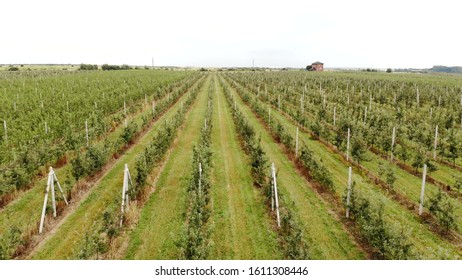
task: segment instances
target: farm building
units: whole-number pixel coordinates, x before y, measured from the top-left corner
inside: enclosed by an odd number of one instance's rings
[[[321,62],[317,61],[313,63],[312,64],[307,66],[306,69],[306,70],[311,71],[323,71],[323,65],[325,65]]]

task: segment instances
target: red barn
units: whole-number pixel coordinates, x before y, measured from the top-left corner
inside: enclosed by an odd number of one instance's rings
[[[325,65],[321,62],[317,61],[311,64],[311,70],[314,71],[323,71],[323,65]]]

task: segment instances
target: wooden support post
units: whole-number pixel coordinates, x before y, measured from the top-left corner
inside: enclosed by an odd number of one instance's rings
[[[298,157],[298,152],[299,142],[298,137],[299,139],[299,129],[297,126],[296,131],[296,141],[295,152],[295,156]]]
[[[393,151],[395,143],[396,131],[396,127],[393,127],[392,136],[391,152],[391,161],[393,161]]]
[[[65,196],[61,186],[53,169],[53,174],[54,180],[55,180],[57,184],[59,189],[64,201],[65,201],[66,205],[68,205],[68,202]],[[51,167],[50,168],[51,170]]]
[[[124,114],[126,114],[126,103],[125,99],[123,104],[124,110]]]
[[[438,102],[438,107],[442,106],[441,105],[441,95],[439,95]]]
[[[123,220],[125,209],[128,209],[129,203],[129,198],[128,194],[129,188],[129,184],[132,184],[131,178],[128,167],[128,164],[125,164],[124,169],[124,174],[122,192],[121,210],[120,223],[120,227],[124,226],[123,225]]]
[[[369,110],[371,110],[372,104],[372,99],[373,101],[372,94],[370,94],[369,106]]]
[[[427,166],[425,163],[423,169],[422,182],[421,191],[420,200],[419,211],[419,215],[422,215],[423,211],[424,196],[425,186],[426,180]]]
[[[351,193],[352,181],[352,167],[350,166],[348,170],[348,178],[347,193],[346,210],[346,218],[349,218],[350,202]]]
[[[56,202],[55,193],[54,182],[53,171],[51,167],[50,166],[50,170],[49,177],[51,178],[50,181],[51,186],[52,202],[53,213],[53,217],[55,217],[57,216],[56,211]]]
[[[430,110],[430,114],[429,115],[430,119],[432,119],[432,115],[433,111],[431,106]]]
[[[278,109],[281,110],[281,104],[280,95],[278,95]]]
[[[280,220],[279,209],[278,198],[277,187],[277,183],[275,167],[274,163],[273,161],[271,168],[272,172],[272,176],[274,189],[275,201],[276,211],[278,227],[280,227]]]
[[[68,112],[69,110],[69,102],[67,100],[66,106]]]
[[[43,231],[44,220],[45,216],[46,208],[48,197],[49,192],[50,188],[50,184],[51,184],[50,180],[51,178],[49,173],[47,184],[44,201],[42,211],[40,223],[39,229],[39,233],[40,235]]]
[[[433,155],[433,159],[436,160],[436,151],[438,139],[438,125],[436,125],[435,130],[434,148]]]
[[[268,107],[268,123],[269,127],[271,123],[271,109],[272,108]]]
[[[202,173],[202,166],[200,162],[199,163],[199,176],[198,187],[199,197],[201,197],[201,189]]]
[[[45,134],[48,134],[48,129],[47,122],[45,122]]]
[[[155,111],[155,107],[156,105],[154,99],[152,102],[152,112],[154,115]]]
[[[50,167],[49,170],[47,184],[45,196],[44,201],[39,228],[39,234],[43,233],[43,228],[46,210],[46,208],[48,197],[50,191],[51,189],[52,198],[52,202],[53,216],[55,217],[57,216],[56,209],[55,191],[54,186],[54,181],[56,180],[58,187],[65,202],[67,206],[68,204],[67,199],[66,199],[63,191],[55,173],[52,167]]]
[[[367,107],[366,105],[364,112],[364,124],[366,124],[367,118]]]
[[[346,160],[349,161],[349,156],[350,140],[350,128],[348,128],[347,137],[347,145],[346,156]]]
[[[393,103],[396,104],[397,96],[396,92],[395,94],[394,92],[394,99]]]

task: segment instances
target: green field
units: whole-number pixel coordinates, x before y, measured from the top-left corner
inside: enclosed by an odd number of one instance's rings
[[[0,259],[160,259],[164,260],[187,259],[302,259],[325,260],[391,259],[462,259],[462,79],[458,76],[345,72],[265,71],[190,71],[138,70],[108,71],[63,71],[59,65],[42,71],[25,71],[26,65],[19,72],[3,71],[0,76],[0,92],[3,101],[0,107],[0,238]],[[48,167],[53,167],[70,203],[66,205],[57,191],[57,217],[53,219],[50,198],[46,210],[44,233],[38,234]],[[121,216],[121,196],[125,163],[129,168],[133,183],[128,192],[130,202],[127,211]],[[271,200],[272,179],[270,166],[275,164],[281,227]],[[428,168],[422,216],[419,212],[423,166]],[[353,197],[347,206],[348,169],[351,165],[353,172]],[[89,124],[89,139],[87,145],[85,121]],[[392,141],[392,128],[397,130],[396,139]],[[345,216],[347,207],[352,215]]]

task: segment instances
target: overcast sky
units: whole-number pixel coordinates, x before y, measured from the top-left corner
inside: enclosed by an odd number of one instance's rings
[[[153,56],[155,66],[252,66],[252,61],[259,67],[301,67],[318,60],[324,62],[326,67],[429,68],[435,65],[462,65],[462,5],[458,0],[418,1],[394,0],[381,1],[345,0],[290,0],[268,1],[236,0],[161,0],[100,1],[96,0],[2,0],[0,4],[0,64],[21,63],[73,63],[150,65]]]

